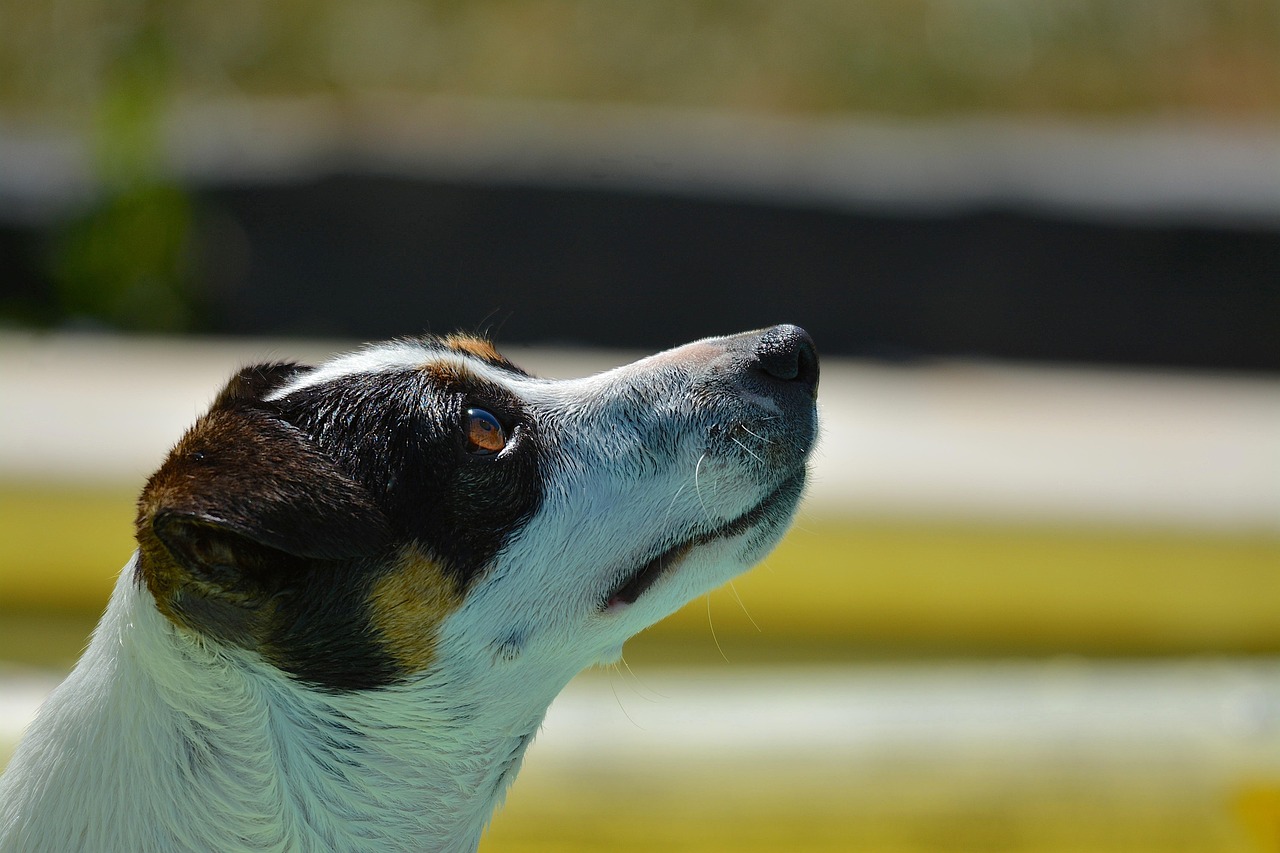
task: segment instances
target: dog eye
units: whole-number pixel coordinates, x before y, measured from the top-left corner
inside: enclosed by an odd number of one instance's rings
[[[466,411],[467,449],[469,453],[479,456],[491,455],[502,450],[506,443],[507,438],[504,429],[494,415],[484,409],[472,408]]]

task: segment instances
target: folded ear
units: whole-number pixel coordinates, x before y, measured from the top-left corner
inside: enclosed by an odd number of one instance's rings
[[[137,531],[142,557],[140,570],[159,602],[185,589],[242,603],[274,594],[311,561],[335,561],[375,555],[391,543],[390,524],[366,488],[345,474],[299,430],[261,408],[239,404],[222,409],[216,408],[196,423],[149,481],[140,498]]]
[[[212,595],[236,604],[250,604],[267,598],[303,567],[303,560],[287,551],[271,547],[239,533],[218,522],[169,511],[162,511],[152,520],[151,531],[187,576],[186,591],[198,590],[202,595]]]

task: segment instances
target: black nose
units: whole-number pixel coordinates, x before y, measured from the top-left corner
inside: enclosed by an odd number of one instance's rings
[[[764,331],[756,342],[751,366],[776,380],[798,384],[807,388],[810,394],[816,394],[819,376],[819,361],[812,338],[805,330],[797,326],[788,324],[775,326]]]

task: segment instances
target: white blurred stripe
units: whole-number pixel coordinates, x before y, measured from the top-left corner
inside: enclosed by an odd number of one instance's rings
[[[942,753],[949,750],[1062,748],[1074,744],[1092,749],[1173,750],[1193,754],[1251,757],[1280,770],[1280,663],[1272,661],[1162,662],[1086,662],[1068,661],[801,667],[779,669],[734,667],[630,673],[592,673],[573,682],[552,707],[535,748],[545,761],[604,761],[623,752],[628,758],[660,760],[675,754],[836,758],[886,750]]]
[[[0,756],[7,754],[9,749],[16,743],[33,718],[39,706],[58,683],[60,678],[51,673],[35,671],[15,670],[0,667]]]
[[[1011,752],[1029,760],[1068,757],[1151,756],[1202,763],[1203,768],[1280,772],[1280,661],[1225,660],[1192,662],[1086,663],[1077,661],[760,668],[736,667],[590,673],[574,681],[552,707],[530,755],[531,765],[645,765],[723,758],[840,763],[899,753],[940,759]],[[10,748],[56,681],[46,674],[0,672],[0,754]]]
[[[1280,530],[1280,379],[1053,368],[966,363],[895,367],[826,359],[820,392],[824,435],[815,459],[810,508],[813,512],[952,516],[958,518],[1184,526],[1233,530]],[[139,486],[237,367],[263,359],[317,360],[339,347],[320,343],[198,340],[164,341],[85,336],[40,336],[0,332],[0,479]],[[562,378],[589,373],[630,360],[632,354],[505,348],[515,361],[539,373]]]
[[[1054,122],[981,117],[950,119],[787,118],[728,112],[565,102],[419,96],[406,97],[237,99],[182,103],[169,117],[167,169],[184,180],[209,183],[293,180],[349,171],[477,181],[528,183],[751,199],[774,203],[853,209],[928,210],[1009,206],[1139,220],[1275,223],[1280,215],[1280,138],[1273,124],[1215,120]],[[11,167],[0,172],[0,214],[43,219],[92,191],[88,143],[51,128],[0,121],[0,160]]]
[[[824,367],[820,396],[825,427],[811,493],[818,507],[891,514],[937,514],[958,517],[1280,530],[1280,381],[1273,377],[1217,377],[1168,373],[956,363],[927,367],[883,367],[829,361]]]

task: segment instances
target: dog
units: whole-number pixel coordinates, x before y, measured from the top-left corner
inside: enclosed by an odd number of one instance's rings
[[[44,704],[0,781],[0,851],[237,851],[474,850],[557,692],[582,668],[619,659],[623,641],[761,560],[787,529],[802,492],[817,428],[818,357],[807,332],[783,325],[733,336],[703,339],[589,378],[556,382],[527,375],[480,338],[462,335],[391,341],[311,367],[293,363],[256,364],[237,373],[148,481],[138,502],[137,547],[79,664]]]

